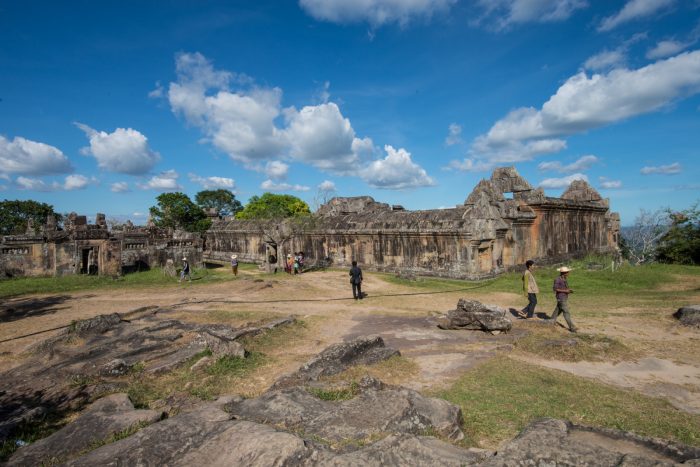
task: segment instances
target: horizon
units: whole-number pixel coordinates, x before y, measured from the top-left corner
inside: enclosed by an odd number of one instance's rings
[[[339,0],[260,1],[255,3],[212,1],[201,5],[183,0],[168,4],[71,1],[64,3],[33,1],[0,3],[0,42],[13,45],[0,50],[0,198],[43,201],[60,213],[76,212],[93,220],[96,213],[143,225],[160,192],[181,191],[192,199],[199,190],[230,189],[245,206],[249,198],[266,192],[294,194],[316,209],[321,199],[367,195],[382,203],[403,205],[407,210],[451,208],[463,203],[473,188],[497,166],[514,166],[521,176],[553,197],[559,197],[573,179],[584,179],[610,202],[610,210],[620,213],[623,227],[631,225],[641,210],[686,209],[699,200],[700,96],[700,4],[699,0],[613,1],[558,0],[528,1],[443,0],[399,3],[387,0],[350,3]]]

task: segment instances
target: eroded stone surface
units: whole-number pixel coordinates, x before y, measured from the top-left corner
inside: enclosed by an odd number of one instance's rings
[[[683,325],[692,326],[700,326],[700,305],[692,305],[686,306],[680,308],[674,313],[674,317],[678,319]]]
[[[478,330],[494,332],[495,331],[509,331],[512,327],[512,321],[505,315],[509,312],[505,309],[494,305],[486,305],[474,300],[459,299],[456,310],[449,311],[445,317],[438,320],[438,326],[442,329],[459,329]]]

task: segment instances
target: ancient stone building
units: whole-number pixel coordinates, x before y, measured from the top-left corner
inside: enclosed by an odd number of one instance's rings
[[[55,217],[49,216],[46,224],[37,229],[30,222],[25,235],[3,236],[0,245],[0,277],[39,276],[59,276],[73,274],[87,274],[116,276],[132,270],[143,270],[155,266],[163,266],[169,258],[177,264],[186,256],[193,265],[201,264],[203,241],[199,235],[153,227],[135,228],[128,223],[121,231],[109,232],[104,214],[97,214],[95,224],[89,224],[86,217],[71,213],[67,218],[62,229],[57,228]]]
[[[304,251],[307,263],[326,260],[334,265],[345,267],[354,259],[362,266],[371,270],[412,272],[417,274],[472,279],[491,276],[510,268],[521,267],[528,258],[543,263],[558,262],[592,253],[614,253],[618,252],[619,214],[610,212],[608,202],[584,181],[574,181],[560,198],[546,197],[542,189],[535,189],[511,167],[495,169],[490,179],[480,181],[463,204],[450,209],[408,211],[400,207],[376,202],[370,197],[334,198],[324,205],[310,219],[282,223],[233,220],[218,220],[205,235],[204,262],[224,263],[234,252],[243,261],[264,263],[273,253],[280,266],[287,254]]]

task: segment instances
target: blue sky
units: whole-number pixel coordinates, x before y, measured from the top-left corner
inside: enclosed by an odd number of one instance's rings
[[[230,188],[242,202],[266,191],[295,194],[313,206],[333,196],[371,195],[378,201],[403,205],[410,210],[460,205],[480,179],[489,177],[493,166],[512,165],[534,185],[557,197],[572,178],[585,178],[621,213],[623,224],[631,224],[642,209],[687,208],[700,198],[700,0],[346,0],[170,1],[79,1],[52,2],[0,0],[0,199],[33,199],[53,204],[57,212],[102,213],[143,223],[159,192],[181,190],[192,197],[202,189]]]

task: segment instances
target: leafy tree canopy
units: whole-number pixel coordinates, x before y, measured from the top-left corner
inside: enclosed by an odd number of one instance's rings
[[[273,194],[268,192],[260,196],[252,196],[243,210],[237,213],[236,217],[240,219],[279,219],[293,217],[302,217],[310,214],[310,209],[307,203],[297,197],[290,195]]]
[[[32,219],[36,230],[46,223],[47,216],[50,214],[56,216],[58,222],[62,217],[54,212],[52,205],[31,200],[22,201],[20,200],[5,200],[0,203],[0,235],[9,235],[25,233],[28,219]]]
[[[195,197],[195,201],[201,208],[206,209],[213,208],[217,210],[220,216],[229,216],[234,215],[243,209],[241,202],[235,198],[235,196],[231,191],[223,189],[219,189],[215,190],[206,190],[198,192]]]
[[[179,192],[173,193],[163,193],[156,198],[159,205],[150,207],[150,214],[155,225],[159,227],[168,227],[185,230],[191,232],[202,232],[207,230],[210,226],[211,222],[206,215],[198,205],[191,201],[187,195]]]
[[[697,203],[689,209],[678,212],[667,212],[671,221],[671,226],[661,239],[657,248],[657,257],[659,261],[686,264],[700,264],[700,203]]]

